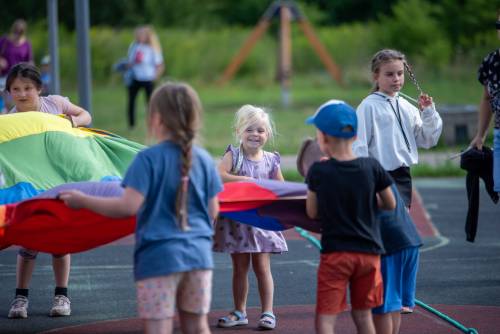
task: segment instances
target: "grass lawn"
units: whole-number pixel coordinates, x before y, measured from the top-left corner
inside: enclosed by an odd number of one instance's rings
[[[370,91],[370,84],[352,84],[348,87],[340,87],[329,78],[322,75],[294,79],[291,91],[291,104],[287,107],[282,106],[280,88],[278,84],[264,85],[242,81],[233,81],[222,87],[214,85],[198,84],[194,83],[193,87],[197,90],[204,106],[203,127],[201,133],[201,144],[214,156],[221,155],[228,144],[236,142],[232,135],[232,124],[235,111],[242,105],[249,103],[269,108],[276,125],[277,133],[274,143],[270,143],[267,150],[277,150],[283,155],[295,155],[303,139],[314,134],[314,128],[304,124],[305,118],[313,113],[318,106],[330,98],[343,99],[355,107]],[[112,85],[93,86],[93,127],[104,129],[141,143],[150,144],[146,134],[145,115],[145,101],[143,91],[137,98],[138,124],[135,129],[129,129],[126,123],[126,103],[127,96],[125,87],[118,84]],[[481,93],[481,86],[475,82],[474,75],[469,78],[456,78],[448,77],[421,82],[422,87],[432,95],[439,109],[439,104],[477,104]],[[461,171],[451,166],[443,166],[443,170],[438,171],[428,166],[421,166],[423,175],[435,174],[440,175],[448,171],[452,174],[457,174]],[[403,92],[411,96],[417,96],[414,86],[408,81]],[[76,89],[62,93],[69,96],[73,101],[78,102]],[[441,145],[436,149],[458,151],[459,147],[445,147]]]
[[[356,107],[370,91],[369,84],[353,84],[348,87],[340,87],[328,77],[319,76],[294,79],[291,91],[291,103],[289,107],[283,107],[281,103],[281,92],[278,84],[264,85],[242,81],[233,81],[224,86],[192,84],[200,95],[205,110],[204,117],[204,126],[202,132],[203,144],[212,154],[218,154],[224,150],[225,146],[233,140],[231,127],[235,111],[242,105],[249,103],[265,107],[270,110],[275,121],[278,134],[274,146],[281,154],[294,154],[303,137],[314,135],[314,129],[304,124],[304,119],[313,113],[318,106],[327,100],[332,98],[344,100]],[[140,142],[146,142],[144,93],[138,96],[137,104],[139,124],[136,129],[131,130],[126,127],[126,90],[122,85],[93,86],[93,108],[94,126],[110,131]],[[439,108],[439,104],[477,104],[481,93],[481,89],[472,76],[468,80],[449,78],[428,80],[421,84],[434,98]],[[416,91],[411,83],[407,83],[404,92],[411,96],[417,96]],[[73,90],[66,93],[75,101],[77,92]]]

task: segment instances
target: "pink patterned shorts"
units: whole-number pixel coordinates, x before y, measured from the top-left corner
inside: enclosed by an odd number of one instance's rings
[[[180,310],[195,314],[203,315],[209,313],[211,299],[212,277],[212,270],[194,270],[194,271],[174,273],[170,275],[145,279],[136,282],[138,307],[139,317],[143,319],[154,319],[158,320],[172,318],[175,313],[175,305]]]

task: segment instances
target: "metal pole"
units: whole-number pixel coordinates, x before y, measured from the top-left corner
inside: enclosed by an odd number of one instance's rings
[[[79,103],[81,107],[85,109],[90,113],[92,113],[91,106],[91,73],[90,58],[89,35],[89,4],[88,0],[74,0],[75,8],[76,25],[77,35],[77,49],[78,71],[78,81]]]
[[[283,106],[288,107],[290,104],[290,88],[291,66],[291,29],[290,25],[291,17],[291,13],[289,7],[283,3],[280,10],[280,49],[279,53],[280,57],[279,67],[279,75],[281,87],[282,102]]]
[[[58,0],[47,0],[48,23],[49,27],[49,44],[50,66],[50,85],[49,89],[51,94],[60,94],[60,75],[59,64],[58,41],[58,13],[57,8]]]

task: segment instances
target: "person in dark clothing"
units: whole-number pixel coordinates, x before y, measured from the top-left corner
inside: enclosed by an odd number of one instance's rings
[[[483,93],[480,104],[479,113],[477,134],[472,141],[469,146],[478,148],[480,150],[482,149],[492,118],[494,118],[494,123],[493,164],[493,171],[494,186],[493,190],[500,193],[500,49],[497,49],[486,56],[480,66],[478,72],[478,79],[484,87]],[[496,22],[497,35],[500,39],[500,13]]]
[[[493,169],[493,152],[489,147],[484,146],[480,149],[474,148],[468,150],[461,155],[460,167],[467,171],[466,180],[466,185],[468,201],[468,208],[465,227],[466,235],[466,240],[470,242],[474,242],[477,230],[478,223],[479,201],[479,178],[484,181],[486,190],[495,204],[499,202],[499,194],[494,190]]]
[[[146,94],[146,99],[148,103],[154,88],[154,81],[160,77],[164,70],[164,65],[161,47],[157,37],[152,27],[148,26],[141,26],[136,29],[135,34],[135,40],[128,49],[128,68],[130,69],[131,79],[128,88],[128,124],[131,129],[136,125],[136,118],[135,103],[137,95],[140,89],[144,89]]]

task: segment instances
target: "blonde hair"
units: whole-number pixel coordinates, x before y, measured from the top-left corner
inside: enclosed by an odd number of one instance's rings
[[[382,49],[375,54],[372,58],[371,63],[371,70],[373,74],[378,74],[382,65],[390,62],[400,60],[403,64],[404,68],[408,73],[410,79],[417,88],[421,94],[422,92],[420,86],[416,80],[415,76],[413,72],[406,59],[405,55],[401,52],[396,50],[390,49]],[[378,85],[375,81],[372,91],[373,93],[379,89]]]
[[[176,199],[176,212],[180,229],[184,231],[189,229],[187,218],[188,214],[187,209],[189,178],[189,173],[192,162],[192,150],[193,142],[200,127],[201,119],[202,107],[197,93],[190,85],[183,83],[168,82],[157,88],[152,95],[149,105],[150,118],[152,113],[158,113],[163,124],[171,136],[171,140],[180,147],[181,155],[180,161],[181,181],[178,187]]]
[[[144,26],[140,26],[135,29],[135,33],[136,39],[137,39],[140,33],[143,32],[145,33],[147,39],[146,43],[152,47],[156,52],[160,53],[162,52],[161,45],[159,41],[158,37],[153,27],[149,25],[142,25]]]
[[[273,140],[275,131],[274,127],[274,123],[271,118],[268,112],[267,112],[262,108],[247,104],[242,106],[236,113],[234,123],[234,129],[237,142],[241,140],[242,135],[247,128],[257,123],[262,123],[266,131],[269,140]]]

